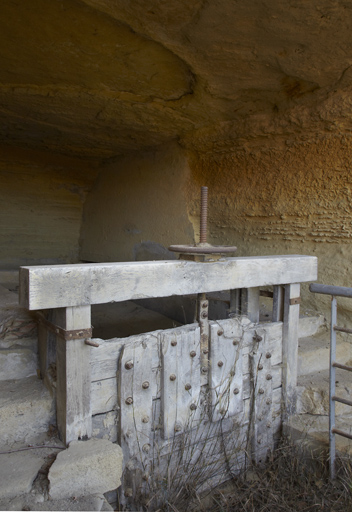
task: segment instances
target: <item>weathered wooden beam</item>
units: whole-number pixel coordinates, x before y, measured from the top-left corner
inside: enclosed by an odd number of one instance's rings
[[[312,256],[287,255],[283,256],[274,256],[229,258],[213,262],[169,261],[87,264],[46,266],[20,267],[20,304],[31,310],[77,306],[165,296],[195,294],[205,292],[312,281],[317,280],[317,258]]]
[[[283,339],[282,352],[282,357],[283,373],[282,377],[283,401],[285,415],[290,415],[295,413],[296,407],[296,394],[297,378],[298,356],[298,334],[300,302],[300,284],[289,284],[285,286],[284,305]]]
[[[73,440],[91,438],[92,428],[91,387],[90,347],[85,344],[83,339],[66,340],[58,336],[57,341],[57,423],[60,436],[66,444]],[[91,315],[90,306],[64,308],[57,311],[55,320],[57,325],[62,328],[68,330],[84,329],[91,326]]]

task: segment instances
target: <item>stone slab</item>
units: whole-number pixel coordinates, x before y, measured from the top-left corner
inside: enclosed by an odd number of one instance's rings
[[[113,510],[103,495],[94,495],[77,498],[76,497],[72,498],[56,500],[44,500],[43,496],[29,494],[25,494],[14,498],[0,499],[0,510],[13,511],[24,510],[47,511],[91,511],[98,512],[103,511],[107,512]]]
[[[51,499],[59,499],[83,496],[97,493],[101,494],[117,488],[121,483],[120,479],[122,472],[122,451],[120,446],[103,439],[91,439],[87,441],[75,441],[71,442],[68,449],[58,454],[57,459],[51,467],[48,476],[50,483],[50,487],[49,491]]]
[[[0,454],[0,498],[12,498],[30,491],[34,480],[44,462],[44,458],[32,453],[29,451],[27,452],[20,452],[8,454]]]
[[[55,423],[55,408],[53,399],[41,380],[36,377],[29,377],[26,379],[3,381],[1,384],[0,403],[0,445],[10,444],[19,441],[30,443],[41,433],[47,432],[51,423]]]
[[[16,348],[6,349],[0,349],[0,381],[26,378],[37,374],[37,368],[39,368],[37,355],[32,349],[17,347]]]

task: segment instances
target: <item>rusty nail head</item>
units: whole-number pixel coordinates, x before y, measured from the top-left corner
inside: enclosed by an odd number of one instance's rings
[[[266,353],[266,358],[269,359],[271,358],[271,353],[267,352],[269,353]]]
[[[133,399],[132,397],[127,397],[129,398],[126,398],[125,402],[128,406],[129,405],[133,404]]]
[[[204,375],[205,374],[208,372],[208,368],[206,367],[202,367],[201,371]]]
[[[202,308],[207,308],[208,306],[208,302],[206,301],[202,303]]]
[[[204,349],[203,352],[203,354],[208,354],[209,352],[209,350],[208,349]]]
[[[149,417],[148,416],[144,416],[142,419],[143,424],[144,423],[148,423],[149,421]]]
[[[192,403],[190,406],[191,411],[192,410],[196,410],[197,408],[196,404]]]
[[[239,344],[238,340],[233,340],[233,345],[236,346]]]
[[[221,367],[222,367],[224,363],[222,361],[218,361],[218,366]]]
[[[262,370],[263,369],[263,365],[262,364],[258,364],[258,370]]]
[[[146,453],[148,453],[150,451],[151,445],[147,443],[148,444],[144,444],[142,448],[142,450]]]
[[[193,359],[196,355],[196,352],[195,351],[191,351],[190,354],[190,355]]]
[[[201,314],[201,318],[207,318],[208,316],[207,312],[205,311],[204,310]]]
[[[176,379],[176,375],[175,374],[171,374],[170,376],[170,380],[173,381],[177,380]]]
[[[125,363],[125,367],[128,371],[129,370],[133,368],[134,364],[132,360],[130,360]]]
[[[266,377],[267,380],[271,380],[272,379],[272,375],[271,374],[267,374]]]
[[[224,333],[224,331],[222,330],[218,330],[217,333],[218,336],[222,336]]]
[[[176,340],[172,340],[171,343],[172,346],[176,346],[177,345],[177,341]]]
[[[150,385],[148,381],[146,381],[142,383],[142,388],[144,389],[148,389]]]
[[[263,388],[259,388],[258,393],[260,394],[264,394],[264,389]]]
[[[182,430],[182,426],[179,424],[175,424],[174,431],[176,432],[180,432]]]
[[[256,333],[255,334],[253,337],[253,340],[257,342],[259,342],[263,340],[263,338]]]
[[[233,392],[235,395],[239,394],[239,389],[237,388],[236,387],[233,391]]]
[[[185,390],[187,391],[191,389],[191,384],[187,383],[185,386]]]

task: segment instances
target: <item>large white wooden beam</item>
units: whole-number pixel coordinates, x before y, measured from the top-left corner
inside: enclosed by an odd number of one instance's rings
[[[194,294],[205,292],[312,281],[317,280],[317,257],[286,254],[285,256],[273,256],[230,258],[213,262],[169,261],[160,261],[42,266],[22,267],[20,271],[20,304],[31,310],[77,306],[166,296]]]

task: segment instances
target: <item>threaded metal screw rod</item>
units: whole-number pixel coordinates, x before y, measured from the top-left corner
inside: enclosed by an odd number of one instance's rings
[[[207,241],[207,220],[208,198],[208,187],[203,186],[202,188],[201,186],[201,204],[200,225],[200,243],[206,243]]]

